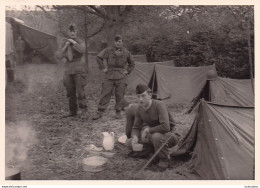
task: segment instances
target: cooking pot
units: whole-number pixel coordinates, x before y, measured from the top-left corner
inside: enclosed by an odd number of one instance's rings
[[[5,167],[5,180],[21,180],[21,173],[18,168]]]

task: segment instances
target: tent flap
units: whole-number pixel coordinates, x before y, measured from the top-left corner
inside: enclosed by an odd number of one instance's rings
[[[210,69],[216,71],[215,65],[200,67],[180,67],[164,66],[156,63],[155,69],[157,78],[158,85],[157,98],[160,99],[165,100],[166,103],[171,104],[189,104],[196,97],[197,97],[200,92],[204,86],[206,82],[207,78],[207,74]],[[170,92],[171,97],[167,99],[165,96],[169,95]]]
[[[254,142],[255,138],[254,117],[254,107],[239,107],[218,105],[202,101],[199,107],[198,113],[190,131],[184,140],[179,149],[188,152],[192,149],[192,161],[194,165],[194,170],[204,179],[210,179],[250,180],[254,179],[254,161],[255,157],[254,150],[255,146]]]
[[[239,106],[254,106],[254,96],[251,81],[250,79],[234,79],[224,78],[218,77],[216,80],[210,81],[210,89],[211,101],[215,103],[228,105]]]
[[[5,32],[6,36],[6,50],[5,48],[6,52],[5,51],[6,55],[8,55],[12,53],[13,53],[14,48],[13,43],[13,30],[11,24],[10,24],[6,22],[6,34]]]
[[[18,19],[10,17],[6,17],[6,20],[16,27],[13,27],[15,31],[15,33],[19,33],[25,41],[29,46],[31,48],[38,51],[40,53],[51,61],[54,62],[55,62],[54,55],[58,48],[56,37],[52,35],[42,32],[36,29],[30,27],[26,25],[21,21],[18,20]]]

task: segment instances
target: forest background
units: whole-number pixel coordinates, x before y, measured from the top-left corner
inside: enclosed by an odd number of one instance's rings
[[[18,10],[13,7],[6,7],[6,16],[12,16],[22,20],[28,25],[41,31],[57,36],[57,39],[66,36],[68,23],[74,22],[78,25],[80,37],[85,39],[87,46],[86,53],[93,52],[99,52],[105,47],[112,44],[115,34],[121,34],[124,38],[125,46],[135,55],[146,54],[148,61],[151,62],[173,60],[176,66],[202,66],[215,64],[219,76],[238,79],[247,79],[254,77],[254,6],[141,6],[124,6],[120,5],[110,6],[73,6],[69,5],[63,6],[49,6],[22,6],[22,9]],[[86,57],[87,66],[90,63]]]

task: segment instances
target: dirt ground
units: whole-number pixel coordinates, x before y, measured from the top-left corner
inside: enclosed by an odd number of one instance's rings
[[[64,119],[60,117],[68,110],[68,102],[62,81],[63,69],[62,65],[56,64],[29,64],[17,66],[16,72],[16,81],[8,83],[6,89],[6,161],[7,165],[20,168],[22,180],[196,180],[200,178],[192,171],[190,158],[172,158],[171,167],[163,172],[159,172],[153,169],[153,166],[147,167],[142,173],[137,173],[149,159],[143,159],[131,158],[127,156],[129,151],[122,145],[116,141],[114,152],[114,157],[108,159],[107,168],[103,171],[95,173],[85,171],[82,166],[82,159],[88,155],[86,148],[88,145],[93,144],[98,147],[102,147],[102,132],[115,132],[115,140],[124,133],[125,119],[117,120],[113,118],[114,112],[113,107],[115,102],[113,97],[103,118],[97,121],[90,120],[96,110],[98,99],[100,93],[102,76],[94,66],[90,66],[90,72],[88,75],[88,82],[85,88],[88,104],[88,113],[83,112],[76,117]],[[188,131],[191,125],[194,115],[184,114],[188,107],[178,105],[169,107],[176,121],[176,131],[183,137]],[[129,100],[135,100],[134,96],[129,94],[125,97]]]

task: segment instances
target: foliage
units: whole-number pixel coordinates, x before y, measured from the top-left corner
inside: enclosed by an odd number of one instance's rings
[[[219,76],[234,78],[250,78],[249,47],[249,37],[250,39],[252,55],[254,58],[254,10],[253,6],[131,6],[121,6],[117,5],[109,6],[67,6],[52,6],[56,16],[51,16],[57,21],[60,31],[65,32],[67,24],[72,21],[76,22],[80,27],[80,35],[91,43],[95,43],[97,51],[101,50],[105,45],[113,44],[115,34],[123,34],[125,46],[134,54],[146,54],[148,61],[157,61],[174,60],[176,66],[203,66],[215,63]],[[50,9],[49,5],[45,7],[41,7]],[[50,11],[45,11],[48,16]]]
[[[128,45],[133,54],[146,54],[149,61],[161,61],[174,59],[176,66],[203,66],[215,63],[219,76],[234,78],[250,78],[250,71],[248,49],[248,32],[252,33],[251,34],[251,44],[254,43],[253,31],[254,27],[253,22],[253,6],[163,6],[155,9],[162,11],[148,11],[152,14],[148,15],[144,14],[142,23],[138,20],[128,25],[130,32],[126,32]],[[248,24],[250,28],[250,32],[248,29]],[[252,51],[254,47],[251,45]]]

